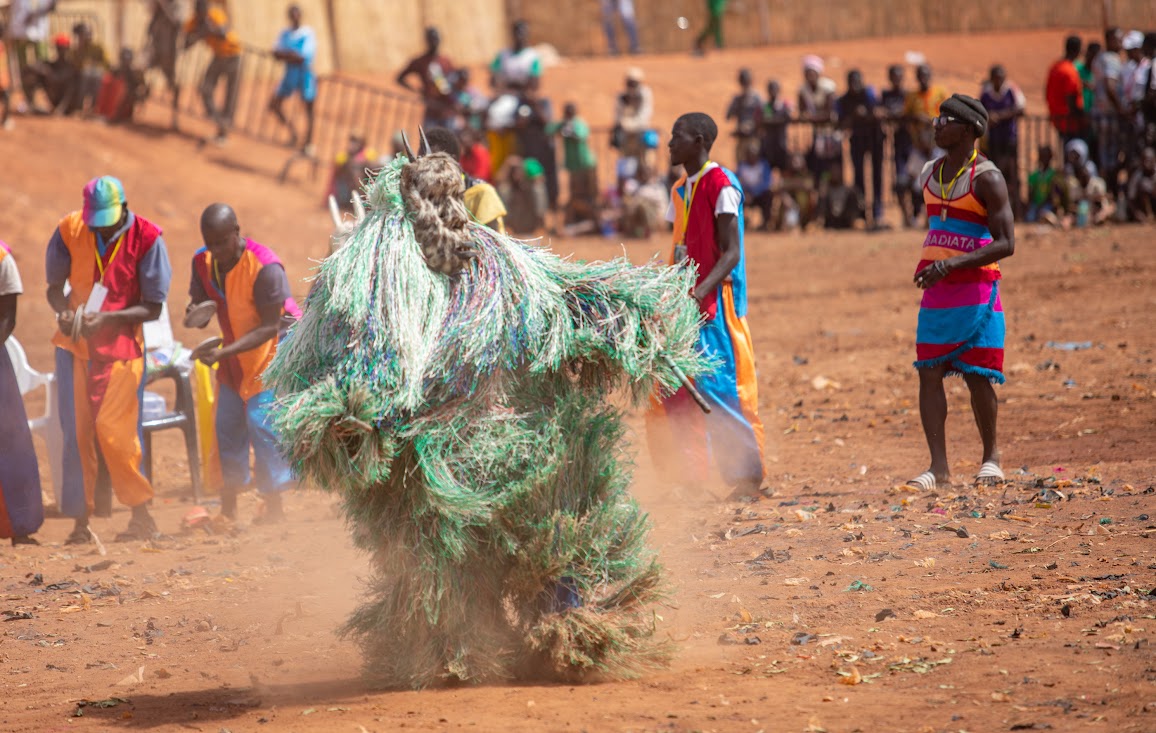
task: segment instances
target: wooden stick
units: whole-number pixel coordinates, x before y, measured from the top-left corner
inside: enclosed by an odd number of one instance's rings
[[[696,388],[693,383],[668,355],[660,353],[660,357],[664,362],[673,372],[690,394],[696,403],[704,413],[711,414],[711,408],[703,396]]]

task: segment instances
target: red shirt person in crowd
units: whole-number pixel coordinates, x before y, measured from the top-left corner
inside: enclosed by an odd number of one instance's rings
[[[1066,39],[1064,57],[1055,63],[1048,72],[1045,90],[1046,100],[1053,124],[1065,142],[1076,137],[1084,137],[1087,126],[1086,112],[1084,108],[1083,87],[1075,62],[1079,58],[1081,49],[1081,39],[1077,36],[1070,36]]]

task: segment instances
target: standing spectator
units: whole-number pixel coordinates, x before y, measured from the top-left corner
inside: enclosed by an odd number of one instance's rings
[[[492,177],[492,160],[489,151],[482,141],[479,131],[472,127],[468,126],[461,130],[459,137],[462,148],[462,153],[460,157],[460,164],[467,176],[483,181],[490,181]]]
[[[603,26],[607,41],[610,54],[614,56],[619,55],[619,47],[617,41],[617,35],[614,21],[616,16],[620,18],[629,40],[629,51],[633,56],[641,52],[638,36],[633,0],[602,0],[601,5]]]
[[[566,103],[563,109],[563,120],[547,124],[546,130],[549,135],[559,135],[563,142],[563,163],[569,177],[569,199],[567,203],[566,224],[594,221],[598,218],[598,191],[596,158],[589,146],[590,129],[587,123],[579,117],[575,103]]]
[[[1128,131],[1128,143],[1125,153],[1126,160],[1135,160],[1134,156],[1142,152],[1145,146],[1144,135],[1145,126],[1140,107],[1145,95],[1146,85],[1149,77],[1150,61],[1144,48],[1144,34],[1138,31],[1132,31],[1125,37],[1124,46],[1128,59],[1125,65],[1122,86],[1123,97],[1127,118],[1125,124]]]
[[[744,200],[759,208],[762,214],[761,231],[769,231],[771,227],[771,212],[773,201],[771,164],[760,154],[758,146],[748,145],[744,150],[740,151],[743,156],[736,168],[735,173],[742,186]]]
[[[72,28],[74,41],[69,55],[73,76],[71,91],[71,100],[68,106],[70,111],[79,112],[86,115],[92,112],[101,89],[106,72],[112,69],[104,47],[93,39],[92,29],[86,24],[78,23]]]
[[[798,93],[798,115],[800,120],[812,124],[813,135],[811,148],[807,155],[807,161],[817,189],[822,190],[830,169],[842,163],[842,138],[832,123],[836,120],[835,111],[836,86],[834,81],[822,75],[824,70],[824,63],[817,55],[808,55],[803,58],[804,83]]]
[[[942,154],[935,145],[932,121],[939,113],[940,106],[948,97],[946,90],[941,86],[932,84],[932,71],[929,65],[923,63],[917,67],[916,76],[918,87],[908,95],[905,112],[913,139],[922,143],[921,148],[932,151],[932,158]]]
[[[1100,175],[1107,185],[1109,194],[1114,198],[1119,190],[1118,172],[1121,149],[1120,140],[1126,109],[1122,95],[1121,83],[1123,64],[1120,54],[1122,47],[1122,34],[1119,28],[1112,27],[1105,31],[1105,49],[1096,58],[1092,67],[1095,86],[1095,99],[1093,111],[1093,123],[1095,130],[1097,161]]]
[[[882,192],[884,135],[880,120],[883,113],[874,89],[865,85],[860,71],[856,69],[849,72],[847,78],[848,90],[836,103],[840,127],[850,133],[850,152],[854,173],[854,185],[861,199],[866,201],[865,158],[869,155],[871,159],[872,201],[872,228],[879,229],[883,227],[883,203]]]
[[[904,86],[904,67],[898,64],[893,64],[887,69],[890,87],[882,92],[880,103],[891,132],[892,144],[892,157],[894,168],[893,190],[899,203],[903,225],[909,227],[914,225],[915,214],[919,208],[916,204],[916,195],[907,169],[913,146],[911,134],[904,115],[908,93]]]
[[[177,43],[181,28],[180,0],[151,0],[152,14],[147,28],[148,44],[146,48],[146,70],[157,69],[163,74],[172,98],[171,106],[172,114],[171,126],[175,131],[178,127],[178,110],[180,87],[176,74],[177,52]]]
[[[525,21],[519,20],[512,25],[513,46],[499,52],[490,65],[490,80],[495,96],[488,109],[486,124],[494,168],[501,168],[505,158],[515,152],[516,139],[514,133],[515,117],[524,96],[536,92],[539,85],[542,72],[541,58],[537,51],[529,45],[529,27]]]
[[[1022,215],[1022,201],[1020,197],[1020,183],[1018,175],[1018,118],[1024,115],[1026,100],[1017,85],[1008,81],[1005,68],[998,64],[991,68],[988,81],[981,90],[980,101],[988,112],[988,127],[986,141],[987,154],[1003,175],[1007,184],[1013,213],[1018,220]]]
[[[302,25],[302,12],[298,4],[289,5],[287,12],[289,27],[281,32],[273,51],[274,57],[286,65],[283,77],[269,104],[269,109],[283,126],[288,129],[290,137],[289,147],[295,148],[299,141],[298,134],[293,124],[285,115],[283,109],[284,100],[296,93],[301,97],[306,115],[306,129],[301,152],[308,156],[313,156],[314,107],[317,91],[317,82],[312,66],[317,50],[316,34],[311,27]]]
[[[1128,185],[1128,200],[1130,212],[1136,221],[1144,223],[1149,223],[1156,220],[1156,149],[1147,146],[1141,154],[1140,165],[1133,174]]]
[[[714,42],[717,49],[723,49],[722,20],[726,5],[726,0],[706,0],[708,19],[707,25],[696,39],[694,53],[700,56],[705,54],[705,47],[708,40],[713,36]]]
[[[1054,214],[1057,208],[1056,203],[1059,180],[1056,170],[1053,166],[1053,151],[1050,145],[1044,144],[1037,149],[1037,168],[1028,176],[1028,207],[1024,220],[1029,223],[1034,223]]]
[[[517,112],[515,126],[516,149],[519,156],[528,160],[535,160],[541,167],[547,194],[548,210],[552,212],[556,210],[559,196],[559,185],[556,152],[553,137],[547,133],[547,127],[552,120],[552,110],[548,100],[534,96],[532,92],[528,92]]]
[[[783,170],[786,166],[788,157],[787,127],[792,115],[790,102],[781,97],[781,84],[776,80],[770,80],[767,85],[767,98],[760,116],[760,126],[763,137],[763,155],[773,169]]]
[[[1094,107],[1095,95],[1095,85],[1092,70],[1092,65],[1103,49],[1103,45],[1097,41],[1092,41],[1087,44],[1083,58],[1075,61],[1074,65],[1079,76],[1082,91],[1083,105],[1084,114],[1090,115]]]
[[[12,546],[40,544],[32,535],[43,525],[44,515],[39,470],[17,375],[4,344],[14,331],[17,320],[17,301],[23,290],[22,282],[9,246],[0,240],[0,407],[0,522],[0,538],[10,539]]]
[[[743,68],[739,71],[738,80],[740,91],[731,101],[726,112],[726,120],[735,122],[736,128],[733,134],[736,141],[735,156],[736,163],[745,159],[745,150],[753,144],[757,147],[759,126],[763,103],[761,97],[754,89],[750,69]]]
[[[460,129],[471,128],[478,130],[483,130],[486,111],[490,100],[475,86],[470,83],[471,76],[468,68],[462,68],[455,71],[452,77],[453,100],[458,117],[455,121]]]
[[[620,195],[625,180],[636,177],[640,164],[650,164],[645,158],[647,148],[643,139],[650,128],[653,111],[653,97],[650,87],[644,84],[644,76],[642,70],[632,66],[627,72],[625,89],[617,96],[615,112],[615,123],[612,133],[611,145],[619,151],[620,159],[617,168],[617,174]]]
[[[221,2],[214,0],[211,8],[208,0],[196,0],[194,13],[185,26],[185,49],[202,40],[208,45],[212,53],[212,59],[206,69],[200,88],[201,97],[206,113],[216,126],[215,144],[221,145],[225,143],[234,118],[240,76],[242,47],[237,36],[231,27],[229,15]],[[215,102],[216,91],[223,78],[225,85],[225,101],[219,108]]]
[[[34,109],[34,98],[24,86],[26,74],[35,64],[47,62],[49,27],[48,15],[56,9],[57,0],[13,0],[9,5],[9,20],[6,33],[7,45],[16,61],[16,67],[10,70],[10,75],[14,76],[24,90],[25,101],[23,109]]]
[[[1156,32],[1150,32],[1145,35],[1143,49],[1148,62],[1148,72],[1141,84],[1141,88],[1138,93],[1139,99],[1138,107],[1141,120],[1142,139],[1145,145],[1156,146]]]
[[[508,212],[504,218],[505,226],[516,234],[531,235],[538,233],[544,227],[548,208],[548,196],[541,164],[533,159],[524,159],[516,155],[507,157],[497,175],[496,189]]]
[[[1080,37],[1072,35],[1066,39],[1064,57],[1053,64],[1048,73],[1045,89],[1046,100],[1053,125],[1065,143],[1074,138],[1087,138],[1089,131],[1086,115],[1091,110],[1085,106],[1085,91],[1078,71],[1075,64],[1080,55],[1081,43]]]
[[[436,27],[428,27],[425,32],[426,52],[411,60],[399,74],[396,80],[399,85],[410,91],[415,91],[421,95],[424,105],[423,126],[427,128],[442,127],[452,129],[456,127],[457,106],[454,99],[453,78],[455,71],[453,64],[449,58],[440,54],[440,33]],[[417,75],[421,87],[415,90],[410,82],[410,77]]]

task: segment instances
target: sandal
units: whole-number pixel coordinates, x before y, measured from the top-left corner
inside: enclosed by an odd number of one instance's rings
[[[1002,483],[1006,481],[1006,477],[999,464],[993,461],[986,461],[981,466],[975,477],[974,483],[977,485],[988,486],[993,486]]]
[[[937,485],[937,480],[934,473],[930,471],[926,471],[905,483],[906,485],[924,491],[931,491],[936,489]]]

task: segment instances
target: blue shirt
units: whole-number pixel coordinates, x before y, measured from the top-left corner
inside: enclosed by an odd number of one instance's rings
[[[283,30],[278,38],[275,49],[279,51],[289,51],[301,56],[304,61],[300,64],[288,64],[292,67],[310,70],[317,51],[316,35],[312,28],[307,26],[301,26],[295,30],[290,28]]]

